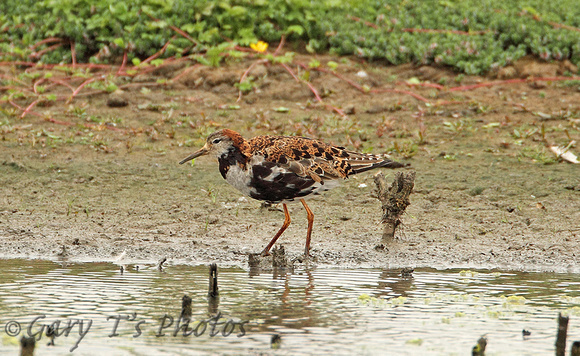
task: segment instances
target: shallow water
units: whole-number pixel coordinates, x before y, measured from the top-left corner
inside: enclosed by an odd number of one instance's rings
[[[235,268],[219,269],[220,298],[217,307],[207,302],[208,266],[168,265],[161,273],[154,266],[140,265],[138,271],[130,264],[122,274],[118,265],[110,263],[66,263],[32,260],[0,260],[0,333],[2,337],[1,353],[17,354],[18,340],[6,333],[15,333],[20,325],[20,334],[38,333],[43,325],[60,321],[61,328],[78,319],[83,320],[84,338],[79,342],[79,324],[73,325],[69,335],[56,338],[54,346],[47,346],[48,340],[45,334],[37,344],[37,355],[62,355],[78,344],[74,355],[117,355],[282,354],[306,354],[385,355],[467,355],[479,337],[486,334],[488,339],[487,355],[533,355],[553,353],[556,331],[556,318],[559,311],[570,314],[568,345],[580,338],[580,275],[571,274],[417,269],[411,278],[402,278],[398,270],[350,269],[319,269],[278,274],[253,272]],[[181,297],[187,293],[193,300],[193,313],[189,336],[183,336],[183,329],[174,337],[176,323],[160,330],[162,323],[169,324],[169,315],[177,321],[181,310]],[[209,336],[213,316],[216,310],[222,314],[213,337]],[[282,344],[279,350],[270,349],[271,335],[281,334]],[[113,337],[115,321],[123,316]],[[524,339],[522,328],[532,334]],[[202,320],[207,322],[204,332]]]

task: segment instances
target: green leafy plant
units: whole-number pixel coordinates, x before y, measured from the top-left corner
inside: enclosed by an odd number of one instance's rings
[[[248,93],[256,87],[257,87],[256,82],[255,84],[254,79],[252,76],[248,76],[242,81],[238,83],[235,83],[234,86],[244,93]]]
[[[75,60],[84,63],[114,62],[126,54],[130,63],[137,65],[147,58],[158,55],[150,64],[159,65],[164,58],[192,55],[201,63],[216,66],[226,59],[246,54],[235,50],[238,45],[246,47],[257,41],[278,42],[283,38],[302,43],[308,52],[328,52],[343,55],[353,55],[370,60],[382,60],[394,64],[408,63],[445,65],[467,74],[479,74],[511,63],[529,53],[546,60],[568,60],[580,66],[580,32],[572,29],[580,27],[580,8],[574,0],[519,0],[508,2],[483,2],[474,0],[429,2],[388,1],[326,1],[276,0],[266,1],[226,0],[218,2],[207,0],[190,1],[132,0],[125,1],[103,0],[5,0],[0,3],[0,60],[28,60],[46,63],[71,63]]]

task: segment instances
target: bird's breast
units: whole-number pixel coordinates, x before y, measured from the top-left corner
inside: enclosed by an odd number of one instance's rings
[[[251,180],[251,170],[245,169],[241,166],[237,164],[226,167],[228,169],[224,169],[225,173],[224,177],[228,183],[241,192],[247,196],[252,196],[253,193],[255,193],[255,189],[252,187]]]

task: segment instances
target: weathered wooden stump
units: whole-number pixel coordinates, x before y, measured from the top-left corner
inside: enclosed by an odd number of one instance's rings
[[[485,352],[487,344],[487,339],[484,335],[478,339],[477,343],[472,349],[472,356],[485,356]]]
[[[191,320],[192,314],[192,298],[185,294],[182,298],[182,307],[180,316],[181,320],[185,321],[187,320]]]
[[[218,279],[217,263],[213,263],[210,265],[209,272],[209,280],[208,297],[212,298],[216,298],[219,296]]]
[[[564,356],[566,347],[567,332],[569,317],[563,315],[559,312],[558,319],[558,327],[556,343],[555,342],[556,350],[556,356]]]
[[[218,312],[219,302],[218,274],[217,263],[212,263],[209,268],[209,277],[208,300],[208,312],[210,315],[214,315]]]
[[[572,343],[570,355],[573,356],[580,356],[580,341],[576,341]]]
[[[396,172],[394,182],[388,187],[384,174],[380,172],[376,175],[374,181],[377,187],[375,192],[377,197],[382,203],[383,214],[382,221],[384,228],[383,236],[382,240],[383,244],[388,244],[394,240],[396,228],[400,225],[402,216],[410,202],[409,197],[414,187],[414,183],[416,174],[414,170],[409,172]]]
[[[288,258],[285,253],[285,249],[283,245],[277,245],[270,251],[270,255],[264,257],[259,254],[248,254],[248,262],[251,269],[263,271],[269,271],[279,269],[293,268],[292,262],[288,260]]]
[[[21,348],[20,356],[33,356],[35,347],[36,341],[34,337],[28,337],[22,336],[20,340]]]

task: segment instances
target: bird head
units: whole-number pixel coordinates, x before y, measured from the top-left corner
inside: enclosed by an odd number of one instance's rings
[[[200,156],[209,155],[218,158],[226,155],[239,145],[239,142],[243,142],[243,138],[235,131],[225,129],[213,133],[208,137],[204,146],[178,163],[182,164],[185,163]]]

